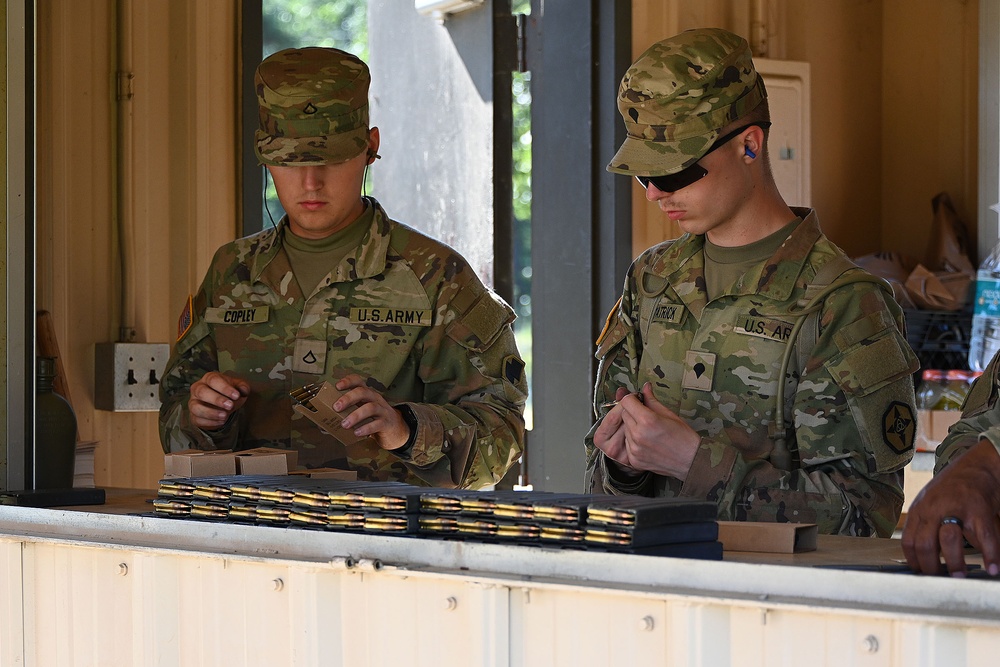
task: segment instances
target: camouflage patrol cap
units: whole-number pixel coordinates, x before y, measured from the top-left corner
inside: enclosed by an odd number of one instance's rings
[[[652,45],[629,67],[620,84],[617,103],[627,129],[627,137],[607,168],[611,172],[631,175],[660,176],[675,173],[697,162],[709,149],[724,127],[755,109],[766,96],[763,81],[754,68],[748,43],[744,38],[721,29],[707,28],[690,30]]]
[[[257,68],[255,75],[255,87],[258,100],[260,125],[255,135],[255,151],[260,163],[276,166],[308,164],[337,164],[355,157],[367,148],[369,135],[368,98],[370,75],[367,65],[356,56],[335,48],[307,47],[282,50],[267,57]]]

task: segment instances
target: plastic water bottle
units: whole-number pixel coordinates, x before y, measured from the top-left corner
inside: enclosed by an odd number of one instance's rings
[[[976,291],[968,360],[970,369],[981,372],[1000,348],[1000,243],[997,243],[977,271]]]

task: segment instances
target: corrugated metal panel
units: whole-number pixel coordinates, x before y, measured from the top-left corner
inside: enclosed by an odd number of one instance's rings
[[[15,667],[23,666],[23,637],[24,633],[22,603],[22,582],[21,559],[22,544],[19,540],[0,539],[0,665]]]
[[[766,600],[773,604],[822,605],[861,609],[886,615],[901,614],[940,618],[942,622],[971,619],[1000,625],[1000,596],[981,580],[934,577],[889,576],[880,573],[727,561],[713,562],[480,543],[321,532],[167,520],[142,516],[113,515],[9,506],[0,521],[0,533],[26,535],[28,541],[52,540],[124,544],[163,550],[182,549],[222,555],[231,554],[272,559],[319,562],[368,559],[413,570],[445,572],[472,571],[483,576],[535,581],[584,582],[606,589],[627,589],[710,598]],[[821,550],[845,547],[840,538],[820,537]],[[870,540],[859,540],[853,546],[877,544]]]
[[[360,665],[407,665],[421,667],[482,665],[509,665],[507,635],[508,589],[472,579],[468,580],[402,576],[398,573],[377,573],[350,574],[344,578],[343,664],[347,666]]]
[[[20,544],[3,541],[0,556],[3,569],[2,665],[119,666],[330,666],[571,665],[575,667],[648,664],[672,666],[797,667],[801,665],[843,667],[991,664],[1000,649],[1000,624],[957,623],[934,617],[902,616],[857,609],[781,604],[735,598],[710,600],[685,595],[610,589],[585,583],[504,581],[493,576],[359,566],[348,569],[341,560],[323,564],[156,550],[34,542],[24,543],[24,663],[19,657]]]
[[[833,666],[978,665],[1000,653],[1000,624],[824,605],[786,604],[737,596],[712,598],[564,580],[528,580],[484,574],[378,567],[370,560],[349,568],[342,559],[319,563],[178,551],[31,540],[21,542],[1,541],[0,655],[4,665],[117,666],[304,666],[449,665],[600,666],[612,665]],[[19,655],[20,598],[23,603],[24,661]]]
[[[488,544],[281,529],[5,506],[0,523],[0,665],[58,666],[239,665],[512,665],[767,665],[958,665],[993,664],[1000,651],[1000,596],[995,582],[738,562],[711,562]],[[827,551],[876,545],[873,541],[826,538]]]
[[[633,594],[613,594],[588,588],[570,589],[548,589],[536,587],[523,587],[512,590],[512,619],[511,650],[515,658],[511,663],[528,666],[566,665],[604,667],[617,664],[640,665],[665,665],[668,653],[667,626],[665,622],[667,606],[664,600]]]
[[[131,602],[131,580],[119,573],[119,566],[129,554],[121,550],[70,546],[46,543],[24,543],[23,580],[25,657],[26,665],[126,665],[131,663],[128,642],[121,639],[132,635],[133,610]]]

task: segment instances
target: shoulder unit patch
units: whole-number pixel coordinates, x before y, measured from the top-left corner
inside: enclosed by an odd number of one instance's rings
[[[914,444],[916,424],[911,407],[905,403],[894,401],[888,407],[883,416],[883,427],[882,432],[884,442],[895,452],[902,453],[911,449]]]

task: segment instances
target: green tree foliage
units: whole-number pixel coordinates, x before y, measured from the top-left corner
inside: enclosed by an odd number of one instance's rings
[[[368,61],[367,18],[367,0],[263,0],[263,57],[284,48],[304,46],[327,46],[339,48],[357,55],[364,60]]]

